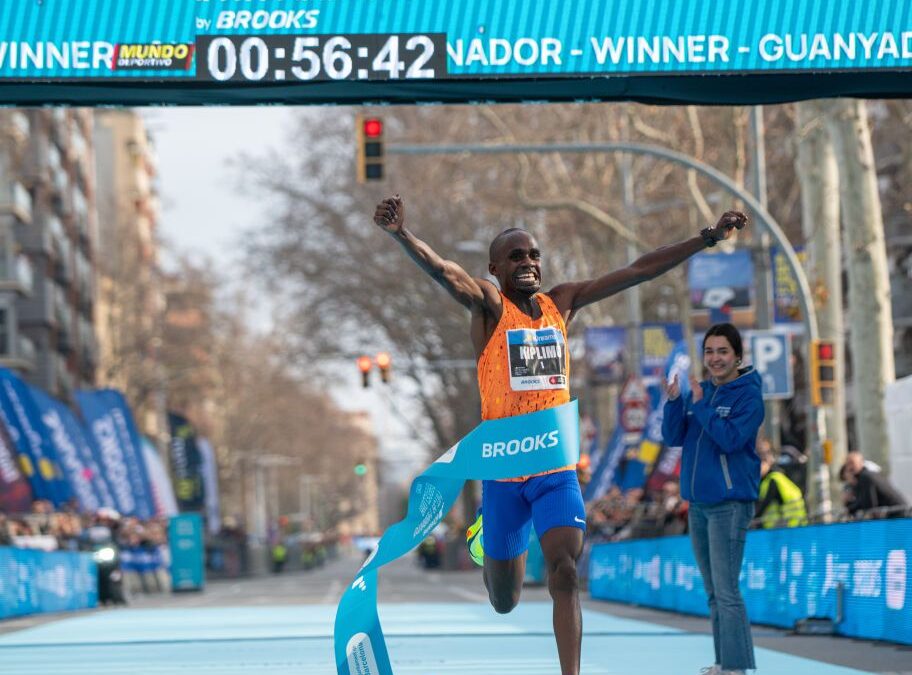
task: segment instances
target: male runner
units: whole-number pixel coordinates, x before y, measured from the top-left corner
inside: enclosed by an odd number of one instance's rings
[[[736,211],[727,211],[713,228],[704,228],[698,236],[648,253],[627,267],[591,280],[561,284],[541,293],[541,251],[531,234],[515,227],[496,235],[489,248],[489,273],[498,280],[500,289],[486,279],[474,278],[454,262],[444,259],[406,228],[404,201],[397,195],[378,204],[373,221],[397,240],[408,255],[456,300],[471,311],[470,335],[475,350],[483,420],[515,416],[561,405],[570,401],[566,323],[583,307],[662,274],[703,249],[729,237],[733,228],[742,228],[748,219]],[[483,481],[482,511],[484,515],[483,576],[492,606],[499,613],[508,613],[518,604],[524,576],[530,524],[536,529],[547,565],[549,591],[553,601],[553,622],[562,675],[579,675],[582,628],[576,562],[581,553],[586,525],[584,503],[573,465],[545,473],[506,481]]]

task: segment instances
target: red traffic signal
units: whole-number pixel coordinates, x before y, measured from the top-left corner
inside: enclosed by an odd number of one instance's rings
[[[368,356],[359,356],[356,361],[358,368],[362,375],[362,384],[365,389],[369,386],[369,374],[372,367],[372,359]]]
[[[356,178],[359,183],[382,180],[384,176],[383,158],[384,154],[383,134],[384,126],[382,120],[374,117],[366,118],[358,114],[355,119],[356,127]]]
[[[382,136],[383,130],[383,125],[382,120],[375,118],[368,118],[363,121],[363,132],[366,137],[371,138],[376,138]]]
[[[836,370],[836,359],[835,346],[832,341],[816,340],[811,344],[811,398],[813,406],[832,406],[835,402],[835,394],[837,385]]]
[[[381,352],[376,355],[376,363],[380,371],[382,382],[389,384],[391,361],[389,353],[385,352]]]

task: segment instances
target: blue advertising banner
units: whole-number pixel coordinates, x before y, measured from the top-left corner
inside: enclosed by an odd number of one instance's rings
[[[484,2],[477,0],[312,0],[298,6],[283,0],[236,3],[175,0],[142,3],[113,0],[48,0],[6,4],[0,20],[0,81],[43,80],[170,84],[174,97],[193,95],[196,101],[219,99],[218,90],[269,84],[274,92],[260,94],[260,100],[280,100],[292,90],[319,96],[328,84],[349,98],[377,101],[405,95],[399,83],[416,90],[411,99],[439,100],[454,97],[453,81],[517,80],[524,83],[510,98],[568,98],[572,93],[542,82],[585,78],[589,90],[609,87],[602,96],[634,97],[644,78],[653,89],[639,91],[645,99],[693,98],[688,89],[726,86],[692,76],[688,85],[677,89],[658,77],[708,74],[753,76],[796,73],[863,73],[846,93],[860,95],[909,89],[899,78],[876,77],[912,69],[912,10],[906,0],[881,0],[860,10],[856,0],[803,3],[800,13],[792,0],[691,0],[685,4],[658,0],[591,0]],[[739,82],[732,84],[747,99],[775,98],[777,94]],[[459,93],[461,100],[481,100],[496,89],[481,87]],[[137,103],[150,100],[135,86],[119,100]],[[835,95],[821,81],[816,88],[804,86],[804,96]],[[615,87],[609,79],[635,75],[624,84]],[[379,91],[362,87],[367,81],[383,83]],[[179,83],[196,85],[177,89]]]
[[[641,367],[641,376],[647,378],[647,385],[656,385],[656,380],[664,377],[668,358],[677,344],[683,340],[684,334],[682,325],[678,323],[658,323],[654,324],[644,324],[641,328],[641,333],[643,352]]]
[[[774,322],[778,324],[801,324],[803,320],[800,304],[800,292],[798,283],[784,253],[777,246],[771,246],[770,250],[773,287]],[[799,246],[794,248],[800,263],[805,263],[807,254],[803,247]]]
[[[171,565],[172,587],[175,591],[202,590],[205,582],[204,573],[204,538],[202,517],[194,512],[175,516],[169,519],[168,539],[171,553]]]
[[[120,392],[111,389],[93,391],[77,390],[75,397],[90,438],[95,444],[100,458],[99,462],[112,493],[117,508],[122,514],[135,516],[141,519],[147,519],[155,516],[155,506],[142,452],[140,438],[127,403]]]
[[[51,552],[13,548],[0,548],[0,619],[42,612],[57,612],[90,608],[97,606],[98,599],[97,580],[97,567],[89,553]]]
[[[754,268],[750,250],[739,249],[728,253],[700,253],[692,257],[688,264],[688,283],[690,291],[693,324],[696,329],[704,329],[713,323],[730,322],[740,327],[752,327],[754,319],[753,309]]]
[[[61,506],[71,499],[73,495],[69,484],[65,478],[54,446],[50,439],[44,432],[44,426],[38,409],[26,385],[18,376],[8,369],[0,367],[0,415],[23,461],[35,498],[49,500],[56,506]]]
[[[626,328],[622,327],[598,326],[586,328],[584,333],[585,357],[591,380],[596,382],[607,384],[623,382],[625,377],[626,333]]]
[[[20,461],[12,441],[3,423],[0,423],[0,511],[9,514],[28,513],[31,509],[33,494],[27,476],[22,473]]]
[[[97,454],[87,438],[82,427],[76,420],[71,410],[66,406],[37,388],[29,385],[28,390],[40,412],[45,431],[55,448],[66,477],[83,511],[94,512],[103,507],[116,507],[110,488],[99,464]]]
[[[65,477],[78,503],[80,511],[93,513],[103,506],[112,506],[103,502],[96,486],[101,485],[106,493],[107,487],[102,478],[90,450],[79,446],[63,418],[62,410],[67,411],[66,407],[35,387],[27,385],[29,393],[39,411],[43,428],[42,433],[49,438],[54,447]]]
[[[912,519],[897,519],[748,532],[741,577],[741,590],[752,622],[790,628],[799,620],[810,617],[837,619],[837,597],[843,593],[843,618],[835,627],[840,635],[912,644],[912,586],[909,582],[909,563],[912,558]],[[592,598],[631,603],[708,616],[704,587],[687,536],[594,545],[590,555],[589,586]]]
[[[23,78],[144,78],[226,80],[237,77],[249,82],[342,79],[431,79],[466,77],[567,75],[736,73],[877,69],[912,69],[912,10],[904,0],[882,0],[865,11],[852,11],[852,0],[806,3],[799,14],[790,0],[760,0],[746,4],[730,0],[692,0],[684,5],[656,0],[631,0],[622,4],[605,0],[564,0],[559,6],[545,0],[492,3],[475,0],[426,0],[422,2],[357,0],[312,0],[297,8],[282,0],[261,0],[254,4],[168,0],[151,3],[124,3],[117,0],[48,0],[9,4],[0,23],[0,76]],[[305,39],[267,40],[270,36],[300,36]]]

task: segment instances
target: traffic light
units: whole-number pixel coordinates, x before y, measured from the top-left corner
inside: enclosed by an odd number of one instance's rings
[[[384,153],[383,138],[383,121],[379,118],[356,115],[356,137],[357,141],[356,160],[357,179],[358,183],[364,183],[368,181],[378,181],[383,179],[383,157]]]
[[[372,366],[372,362],[369,356],[361,356],[357,358],[357,365],[362,375],[362,383],[364,388],[369,387],[369,376]]]
[[[391,356],[386,352],[381,352],[376,355],[376,363],[379,368],[382,382],[388,384],[390,380]]]
[[[822,340],[814,340],[811,345],[811,398],[813,406],[831,406],[835,403],[836,373],[836,361],[835,346],[832,341]]]
[[[366,475],[368,470],[367,465],[363,463],[359,463],[354,466],[354,472],[356,476],[362,476]]]

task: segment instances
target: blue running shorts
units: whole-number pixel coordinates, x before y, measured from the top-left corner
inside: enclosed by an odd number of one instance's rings
[[[539,540],[549,529],[560,526],[576,527],[586,532],[586,522],[585,509],[576,471],[567,470],[530,478],[522,482],[482,481],[483,554],[495,560],[510,560],[525,552],[529,544],[530,526],[534,525]]]

